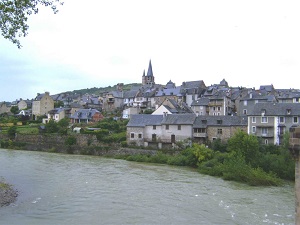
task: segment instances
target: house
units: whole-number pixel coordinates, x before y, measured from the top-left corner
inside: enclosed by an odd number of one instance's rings
[[[259,91],[261,90],[255,91],[256,90],[251,90],[244,98],[240,98],[239,103],[239,110],[237,111],[237,115],[242,116],[248,115],[249,112],[252,111],[253,108],[256,103],[263,102],[271,102],[269,103],[277,102],[277,99],[275,95],[269,94],[267,94],[271,92],[263,91]]]
[[[278,145],[283,143],[284,135],[291,127],[298,126],[300,123],[300,104],[290,103],[278,103],[265,102],[261,103],[256,103],[251,111],[248,116],[248,133],[256,136],[261,138],[265,144],[273,144]]]
[[[131,116],[129,121],[127,125],[127,130],[126,135],[127,143],[130,145],[134,144],[138,146],[151,146],[155,145],[156,148],[157,146],[156,141],[157,141],[156,137],[159,137],[161,134],[161,123],[164,115],[139,114],[136,114]],[[150,144],[153,143],[155,144]]]
[[[17,105],[19,110],[27,109],[32,107],[32,101],[28,100],[19,99],[21,100],[19,101],[18,101]]]
[[[193,113],[193,111],[188,107],[186,103],[183,102],[179,103],[172,99],[167,98],[152,114],[153,115],[164,115],[164,113],[171,114],[178,114],[189,113]]]
[[[47,118],[43,119],[43,123],[48,123],[50,119],[51,120],[54,120],[56,122],[60,121],[61,119],[68,118],[70,117],[70,113],[71,109],[70,108],[66,108],[60,107],[49,111],[47,115]]]
[[[210,100],[208,97],[202,97],[198,99],[193,101],[191,105],[191,108],[193,112],[197,115],[201,115],[206,116],[204,115],[209,115],[209,106],[208,108]]]
[[[37,96],[34,100],[32,104],[32,113],[35,120],[37,117],[38,116],[47,115],[47,114],[50,110],[54,109],[54,101],[50,95],[50,93],[48,92],[43,93],[45,94],[37,94]]]
[[[232,137],[237,130],[242,130],[247,132],[247,124],[248,122],[247,117],[239,116],[201,116],[197,116],[193,125],[193,141],[200,143],[206,143],[211,142],[219,138],[223,142],[227,142],[230,137]]]
[[[10,113],[11,105],[10,103],[6,102],[0,102],[0,114],[6,113]]]
[[[97,122],[103,119],[104,117],[98,110],[94,109],[80,109],[78,110],[70,116],[71,122],[72,123],[86,123]]]
[[[135,144],[139,146],[152,146],[158,148],[162,148],[164,147],[169,148],[175,146],[176,142],[181,141],[191,140],[192,138],[193,123],[196,117],[195,114],[174,114],[166,115],[168,114],[161,115],[140,114],[136,115],[132,115],[127,125],[127,144]]]
[[[183,82],[180,88],[180,92],[183,97],[183,102],[184,102],[189,106],[191,106],[192,102],[197,99],[205,92],[206,88],[206,86],[203,80],[200,80],[196,81],[189,81]]]

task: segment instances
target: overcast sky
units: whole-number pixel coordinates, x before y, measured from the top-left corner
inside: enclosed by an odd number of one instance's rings
[[[230,86],[256,87],[273,84],[275,88],[300,88],[300,25],[299,0],[254,0],[248,1],[238,0],[107,0],[64,0],[65,4],[60,9],[59,13],[54,15],[50,8],[41,8],[39,14],[31,16],[29,22],[29,35],[21,39],[22,48],[20,49],[7,40],[0,38],[0,101],[12,101],[18,99],[35,98],[36,94],[48,91],[52,94],[78,89],[113,86],[118,83],[141,83],[143,71],[147,69],[151,58],[156,84],[166,84],[170,79],[178,86],[185,81],[203,80],[206,85],[217,84],[224,78]]]

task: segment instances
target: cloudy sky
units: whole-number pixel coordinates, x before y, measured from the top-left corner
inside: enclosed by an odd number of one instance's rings
[[[125,0],[64,0],[65,4],[60,9],[59,13],[54,15],[50,8],[41,8],[39,14],[31,16],[29,22],[29,35],[21,39],[22,48],[20,49],[0,36],[0,101],[12,101],[16,99],[34,98],[36,94],[48,91],[52,94],[86,88],[112,86],[118,83],[141,83],[143,71],[147,69],[151,58],[156,83],[165,84],[170,80],[178,86],[185,81],[203,80],[206,85],[216,84],[224,79],[232,86],[256,87],[273,84],[275,88],[300,88],[300,17],[298,0],[254,0],[250,1],[240,0]]]

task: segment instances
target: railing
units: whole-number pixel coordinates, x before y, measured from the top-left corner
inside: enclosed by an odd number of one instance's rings
[[[206,138],[207,137],[207,133],[194,133],[193,136],[196,137]]]

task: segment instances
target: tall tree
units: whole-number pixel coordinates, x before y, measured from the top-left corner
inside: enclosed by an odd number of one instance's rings
[[[17,45],[18,48],[22,48],[19,38],[23,36],[25,37],[28,33],[29,27],[27,23],[28,17],[33,14],[37,14],[39,10],[39,6],[51,7],[55,15],[58,11],[58,6],[64,3],[59,0],[0,0],[0,23],[1,35],[5,38],[9,40],[13,43]]]

